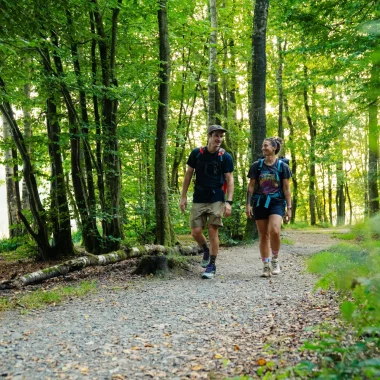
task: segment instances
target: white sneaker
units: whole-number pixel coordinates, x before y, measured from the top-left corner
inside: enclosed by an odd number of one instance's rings
[[[262,272],[261,277],[269,277],[271,276],[271,272],[270,263],[264,263],[263,270],[263,274]]]
[[[272,267],[271,273],[274,275],[277,275],[281,273],[281,271],[278,259],[272,259],[271,263]]]

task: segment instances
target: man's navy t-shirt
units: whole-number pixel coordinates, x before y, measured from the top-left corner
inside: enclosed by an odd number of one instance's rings
[[[225,152],[220,156],[218,155],[219,151],[218,149],[215,153],[208,152],[207,148],[203,148],[203,153],[200,152],[200,148],[196,148],[191,153],[187,162],[187,165],[195,169],[196,181],[194,188],[193,203],[212,203],[220,201],[224,202],[224,193],[222,188],[224,181],[224,174],[233,172],[234,168],[232,157],[229,153]]]

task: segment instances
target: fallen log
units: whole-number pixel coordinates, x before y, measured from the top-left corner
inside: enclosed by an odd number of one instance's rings
[[[183,246],[167,247],[159,245],[143,245],[145,246],[135,247],[102,255],[96,255],[88,254],[85,256],[69,260],[57,265],[24,275],[11,280],[5,280],[0,283],[0,290],[16,288],[20,288],[24,286],[37,283],[72,272],[77,271],[90,266],[99,266],[106,265],[137,257],[141,257],[147,255],[157,255],[161,254],[166,255],[170,254],[193,255],[198,254],[202,249],[198,246]]]

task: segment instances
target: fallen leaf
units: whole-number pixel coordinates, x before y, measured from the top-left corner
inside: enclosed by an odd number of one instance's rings
[[[204,367],[203,366],[199,364],[200,365],[196,365],[190,368],[194,371],[198,371],[203,370]]]
[[[218,353],[217,352],[214,356],[215,359],[220,359],[224,357],[220,354]]]
[[[259,366],[263,366],[266,365],[267,361],[265,359],[261,358],[260,357],[257,361],[257,365]]]
[[[234,345],[234,349],[235,351],[239,351],[240,349],[238,345]]]

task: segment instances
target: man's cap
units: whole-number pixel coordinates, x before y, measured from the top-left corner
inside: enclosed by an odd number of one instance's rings
[[[208,127],[207,134],[211,134],[212,132],[217,131],[224,132],[224,133],[228,131],[224,129],[219,125],[212,125]]]

